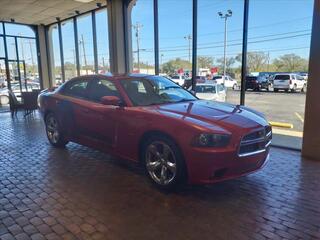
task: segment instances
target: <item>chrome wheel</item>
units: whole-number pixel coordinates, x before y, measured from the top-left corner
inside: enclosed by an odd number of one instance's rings
[[[157,184],[165,186],[171,183],[175,179],[177,171],[177,164],[175,155],[173,151],[169,145],[164,142],[160,141],[155,141],[148,145],[145,152],[146,166],[148,172],[151,177]]]
[[[59,128],[58,123],[54,116],[49,116],[47,119],[46,123],[46,127],[47,135],[49,139],[49,141],[53,143],[53,144],[57,144],[59,140],[60,135],[59,132]]]

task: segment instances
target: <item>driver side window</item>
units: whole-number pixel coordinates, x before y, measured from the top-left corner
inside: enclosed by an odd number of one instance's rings
[[[90,87],[89,92],[89,96],[90,100],[97,102],[100,102],[102,97],[107,96],[116,96],[120,98],[120,95],[114,83],[111,81],[103,79],[99,79],[101,80],[95,80]]]

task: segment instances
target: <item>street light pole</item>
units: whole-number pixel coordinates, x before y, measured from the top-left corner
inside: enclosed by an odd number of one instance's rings
[[[218,14],[223,20],[224,18],[224,63],[223,80],[223,84],[225,85],[226,68],[227,62],[226,51],[227,53],[227,19],[232,16],[232,11],[230,9],[226,12],[228,13],[223,14],[222,12],[218,12]]]

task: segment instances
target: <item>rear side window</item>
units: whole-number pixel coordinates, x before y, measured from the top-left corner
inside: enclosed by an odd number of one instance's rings
[[[290,75],[276,75],[274,79],[275,80],[290,80]]]
[[[90,87],[89,94],[90,100],[92,100],[96,102],[100,102],[102,97],[107,96],[115,96],[120,97],[120,95],[115,85],[112,81],[106,80],[102,79],[104,80],[98,80],[94,81]]]
[[[197,85],[199,86],[196,86],[196,93],[216,93],[216,89],[215,86]]]
[[[88,81],[86,80],[79,80],[68,84],[64,90],[63,91],[64,94],[67,95],[80,98],[87,98],[87,91]]]

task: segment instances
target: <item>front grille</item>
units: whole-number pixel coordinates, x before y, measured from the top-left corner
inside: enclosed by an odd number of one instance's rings
[[[266,126],[266,127],[257,131],[255,131],[244,136],[243,137],[240,144],[239,151],[239,156],[241,157],[248,156],[260,153],[266,151],[266,149],[271,143],[272,135],[272,131],[271,126]]]

